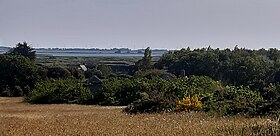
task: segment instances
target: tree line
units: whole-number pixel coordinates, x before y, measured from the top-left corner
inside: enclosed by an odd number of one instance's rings
[[[229,49],[212,49],[211,47],[191,50],[190,48],[183,49],[166,53],[153,65],[150,47],[145,50],[144,57],[135,63],[133,72],[128,75],[117,75],[112,73],[109,67],[102,65],[96,69],[93,69],[85,72],[74,68],[50,67],[39,65],[35,63],[36,53],[26,42],[15,45],[17,46],[5,54],[0,55],[0,96],[25,96],[25,100],[30,103],[70,103],[87,104],[110,105],[129,105],[124,111],[132,113],[153,112],[163,112],[175,111],[178,101],[185,102],[189,99],[195,98],[197,103],[202,103],[202,111],[225,115],[242,113],[252,115],[280,114],[280,51],[277,49],[266,49],[253,50],[235,47],[233,50]],[[99,91],[91,91],[83,85],[91,76],[96,76],[104,80]]]
[[[222,81],[223,84],[228,85],[240,86],[240,85],[253,87],[251,88],[255,89],[260,90],[271,83],[276,83],[280,82],[280,51],[276,49],[272,49],[266,50],[265,49],[253,50],[243,48],[239,48],[236,46],[233,50],[227,49],[222,50],[218,49],[212,49],[211,47],[199,49],[190,50],[190,48],[184,49],[177,51],[171,51],[163,55],[160,59],[155,65],[156,68],[161,69],[166,69],[170,72],[176,75],[180,75],[183,70],[187,77],[191,75],[204,76],[209,76],[215,80]]]

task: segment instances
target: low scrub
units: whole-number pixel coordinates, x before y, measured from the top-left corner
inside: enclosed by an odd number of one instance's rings
[[[201,110],[206,112],[223,115],[234,115],[238,114],[255,115],[259,115],[260,106],[264,100],[261,95],[257,92],[252,90],[248,87],[239,86],[241,87],[228,86],[222,87],[220,83],[210,79],[203,77],[194,76],[189,78],[181,78],[173,80],[166,80],[158,79],[148,80],[147,84],[148,88],[146,91],[140,91],[140,98],[130,104],[124,111],[131,113],[155,112],[176,111],[186,111],[188,112]]]
[[[175,101],[170,97],[167,97],[163,92],[153,91],[152,92],[146,93],[141,93],[141,98],[128,105],[124,110],[126,112],[135,114],[138,113],[149,113],[166,112],[173,111],[175,105]]]
[[[28,95],[25,99],[27,102],[37,104],[60,104],[64,103],[73,104],[90,104],[92,99],[92,95],[90,91],[86,88],[83,87],[79,80],[67,79],[68,80],[58,79],[57,80],[51,79],[52,80],[47,80],[36,84],[35,88],[30,95]]]
[[[132,79],[132,80],[125,78],[111,78],[103,83],[102,86],[102,91],[94,93],[94,101],[96,104],[103,105],[127,105],[135,101],[140,98],[140,93],[148,91],[150,87],[150,82],[146,79]]]
[[[155,112],[170,111],[174,111],[176,107],[178,101],[183,99],[190,95],[192,96],[196,95],[200,96],[206,93],[213,93],[217,90],[221,90],[221,86],[220,82],[215,81],[207,77],[203,77],[193,76],[189,78],[176,78],[167,80],[159,78],[154,78],[150,79],[146,78],[139,78],[130,80],[126,78],[122,79],[116,78],[111,79],[103,83],[101,91],[94,94],[94,100],[96,104],[105,105],[129,105],[125,111],[132,113]]]
[[[171,73],[168,72],[164,70],[154,69],[150,70],[140,71],[137,71],[134,75],[134,77],[139,78],[146,78],[150,79],[155,78],[162,78],[166,79],[175,78],[176,76]]]
[[[249,89],[248,87],[242,87],[244,86],[238,87],[230,86],[226,86],[221,90],[211,94],[205,94],[203,98],[202,97],[203,107],[204,111],[209,112],[222,114],[220,115],[228,115],[241,114],[254,115],[258,114],[259,106],[263,101],[263,100],[262,96],[258,93]]]

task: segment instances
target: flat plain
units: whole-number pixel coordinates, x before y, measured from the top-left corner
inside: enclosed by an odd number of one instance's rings
[[[39,136],[49,135],[115,135],[113,136],[124,135],[130,136],[137,135],[179,135],[186,136],[190,135],[194,136],[199,135],[225,135],[280,135],[280,127],[279,122],[269,118],[259,117],[249,118],[241,116],[225,117],[210,116],[202,113],[169,113],[147,114],[141,114],[133,115],[122,112],[123,107],[117,107],[78,105],[55,104],[47,105],[33,105],[22,102],[23,98],[8,98],[0,97],[0,136],[13,135],[17,136],[30,135],[41,135]]]

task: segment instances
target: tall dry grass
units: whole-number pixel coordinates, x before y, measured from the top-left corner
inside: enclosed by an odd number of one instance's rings
[[[232,117],[214,117],[199,113],[181,113],[177,114],[173,113],[153,114],[148,114],[130,115],[122,112],[122,107],[107,107],[93,106],[71,105],[30,105],[25,103],[21,103],[21,98],[0,98],[0,136],[11,135],[15,135],[19,136],[26,135],[104,135],[152,135],[182,135],[187,136],[204,135],[215,136],[219,135],[223,136],[234,135],[269,135],[267,136],[273,135],[277,136],[280,135],[280,128],[279,123],[271,119],[265,118],[260,118]]]

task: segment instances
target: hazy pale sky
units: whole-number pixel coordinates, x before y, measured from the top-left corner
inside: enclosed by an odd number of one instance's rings
[[[142,48],[149,46],[153,48],[177,49],[189,46],[193,48],[206,47],[210,45],[215,48],[233,48],[236,44],[240,47],[253,48],[280,48],[280,0],[0,0],[0,45],[15,46],[16,43],[26,41],[32,44],[33,47],[71,47],[94,48],[111,48],[115,47]]]

